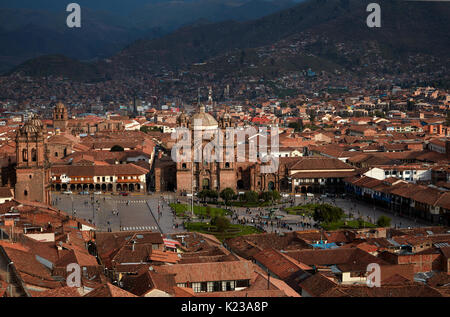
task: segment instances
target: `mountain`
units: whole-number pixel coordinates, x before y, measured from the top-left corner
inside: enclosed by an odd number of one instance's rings
[[[190,67],[195,63],[208,62],[202,67],[207,72],[216,72],[223,76],[245,72],[276,76],[281,72],[303,69],[314,66],[315,70],[324,70],[332,72],[346,71],[355,73],[372,72],[379,74],[394,72],[403,73],[415,65],[416,60],[415,55],[420,55],[422,59],[420,67],[426,68],[428,62],[432,61],[436,67],[449,64],[450,26],[448,22],[450,15],[450,5],[444,2],[423,2],[379,0],[382,13],[382,28],[369,28],[366,24],[368,0],[308,0],[293,7],[250,21],[225,21],[214,23],[203,20],[183,27],[167,35],[151,40],[139,40],[129,45],[111,58],[112,62],[105,67],[100,64],[96,66],[111,77],[118,74],[130,76],[141,73],[157,72],[163,69],[174,69]]]
[[[95,63],[86,63],[66,57],[62,55],[47,55],[29,60],[16,67],[14,70],[6,74],[9,75],[16,72],[23,72],[32,77],[36,77],[59,76],[65,78],[70,78],[76,81],[99,81],[108,79]]]
[[[161,38],[148,41],[138,41],[120,52],[114,59],[118,63],[125,65],[132,69],[146,65],[150,67],[157,65],[170,66],[179,66],[203,61],[234,49],[247,49],[272,44],[296,34],[308,32],[312,36],[325,35],[332,40],[352,44],[373,41],[379,44],[388,51],[387,54],[395,55],[418,52],[433,55],[448,56],[450,27],[448,22],[450,15],[450,7],[448,3],[413,2],[385,0],[379,2],[382,9],[382,28],[368,28],[366,24],[367,13],[366,6],[371,1],[357,0],[310,0],[291,8],[254,21],[242,22],[229,21],[196,26],[187,26]]]
[[[113,55],[130,43],[139,39],[154,39],[173,31],[179,27],[203,19],[213,22],[231,19],[242,21],[256,18],[295,5],[292,0],[179,0],[175,1],[163,0],[130,0],[126,1],[118,0],[79,0],[75,2],[81,6],[81,28],[69,29],[66,25],[66,19],[69,14],[66,10],[67,3],[56,0],[18,0],[12,1],[0,0],[0,21],[2,21],[0,29],[0,73],[28,59],[48,54],[62,54],[72,58],[83,60],[98,59]]]
[[[0,9],[0,20],[9,22],[2,24],[0,31],[0,71],[5,71],[18,64],[28,59],[48,54],[61,54],[75,59],[86,60],[97,58],[103,58],[113,55],[130,42],[145,36],[153,37],[163,35],[157,29],[142,31],[134,30],[125,26],[122,21],[115,19],[107,13],[88,10],[82,11],[82,28],[70,28],[66,27],[66,11],[56,13],[47,11],[20,9]]]

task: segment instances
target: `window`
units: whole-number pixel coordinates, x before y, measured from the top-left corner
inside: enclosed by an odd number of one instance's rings
[[[208,283],[206,282],[201,282],[200,291],[203,292],[207,292],[207,291],[208,287],[207,289]]]
[[[27,196],[28,194],[27,190],[24,190],[24,196]]]
[[[240,280],[236,281],[236,287],[248,287],[249,285],[249,280]]]
[[[229,168],[230,167],[230,163],[228,162],[225,163],[225,168]]]
[[[183,169],[186,169],[186,163],[183,163],[182,166]]]
[[[58,152],[55,152],[54,156],[55,154],[55,157],[58,157]]]
[[[201,283],[192,283],[192,287],[194,292],[200,292],[201,290]]]
[[[216,281],[214,282],[213,283],[213,290],[214,292],[218,292],[222,290],[222,287],[221,282],[217,281]]]
[[[28,154],[27,149],[23,149],[22,154],[22,158],[24,162],[28,162]]]
[[[37,153],[35,148],[34,147],[31,151],[32,161],[35,162],[37,161]]]

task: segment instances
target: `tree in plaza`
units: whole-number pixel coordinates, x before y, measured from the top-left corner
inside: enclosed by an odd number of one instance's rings
[[[323,204],[315,206],[313,215],[313,219],[317,222],[323,223],[329,223],[336,222],[340,220],[344,217],[345,213],[344,212],[341,208],[337,207],[327,204]]]
[[[249,203],[253,203],[258,202],[258,193],[257,193],[254,191],[246,191],[244,195],[244,200]]]
[[[217,216],[212,219],[211,224],[212,225],[216,226],[218,232],[223,232],[230,227],[230,220],[225,217],[221,216]]]
[[[110,152],[123,152],[124,150],[124,148],[122,146],[118,145],[114,145],[110,150]]]
[[[266,202],[272,202],[277,201],[282,198],[278,191],[274,190],[270,190],[272,191],[263,192],[260,194],[260,198]]]
[[[277,201],[281,199],[281,195],[277,190],[273,190],[272,192],[271,190],[272,198],[273,201]]]
[[[391,225],[391,218],[390,218],[386,216],[382,215],[378,218],[377,222],[377,226],[382,227],[390,227]]]
[[[261,192],[260,195],[260,199],[261,199],[266,202],[271,201],[272,201],[272,195],[270,191],[265,191],[267,192]]]
[[[197,196],[201,201],[205,201],[208,196],[209,192],[210,191],[205,189],[203,190],[199,192],[198,192]]]
[[[220,193],[220,197],[224,200],[226,204],[234,198],[235,194],[234,190],[231,188],[224,188]]]
[[[212,200],[215,201],[218,199],[219,195],[219,193],[215,190],[209,190],[208,193],[207,197]]]

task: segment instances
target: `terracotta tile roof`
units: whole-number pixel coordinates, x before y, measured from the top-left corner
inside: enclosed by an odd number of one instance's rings
[[[168,251],[154,250],[152,250],[148,258],[149,261],[159,262],[166,263],[170,263],[174,264],[180,261],[181,260],[177,253]]]
[[[134,164],[131,163],[127,164],[100,165],[89,166],[75,165],[56,165],[51,167],[51,171],[52,175],[58,176],[64,174],[69,177],[84,176],[100,176],[123,175],[140,175],[147,174],[148,170]]]
[[[347,249],[347,248],[332,249],[322,250],[318,249],[310,250],[288,251],[284,254],[310,266],[327,266],[336,265],[343,271],[351,271],[365,269],[369,263],[388,264],[387,262],[372,255],[360,249],[356,248]]]
[[[139,270],[138,274],[134,276],[132,275],[126,276],[123,280],[124,285],[124,289],[138,296],[143,296],[149,292],[155,289],[163,291],[171,295],[175,295],[174,287],[176,287],[175,279],[173,274],[159,273],[154,272],[156,271],[151,271],[147,268],[143,268]]]
[[[256,297],[260,298],[271,297],[287,297],[287,295],[281,290],[244,290],[240,291],[236,291],[216,292],[211,292],[195,293],[195,297]]]
[[[301,282],[300,282],[299,286],[303,289],[310,295],[314,297],[320,296],[337,287],[338,284],[330,279],[324,275],[320,273],[316,273],[310,277]]]
[[[155,267],[155,272],[162,273],[175,274],[175,279],[176,283],[197,282],[232,280],[243,280],[250,279],[254,270],[252,262],[248,261],[233,261],[229,262],[224,262],[202,263],[188,264],[166,265]]]
[[[302,157],[304,158],[299,158],[290,165],[290,170],[311,170],[315,171],[322,170],[346,170],[350,171],[354,170],[354,167],[343,162],[338,159],[322,157]],[[283,161],[283,158],[280,158],[281,162]]]
[[[101,285],[88,293],[83,297],[137,297],[137,296],[120,288],[109,283],[104,283],[106,284]]]
[[[74,287],[73,287],[63,286],[65,287],[61,287],[53,289],[40,292],[34,291],[36,292],[31,292],[33,298],[34,297],[81,297],[81,294],[78,288]]]
[[[295,260],[274,249],[266,249],[254,255],[253,257],[255,260],[263,265],[283,280],[289,278],[291,275],[300,270],[311,270],[311,267]]]
[[[95,237],[95,241],[99,255],[102,259],[102,262],[106,257],[110,257],[113,252],[116,252],[122,247],[129,241],[133,239],[138,242],[136,245],[143,244],[147,244],[151,246],[153,244],[163,244],[163,238],[159,232],[143,231],[137,232],[114,232],[110,233],[106,232],[96,232]]]
[[[397,285],[388,285],[379,287],[375,287],[371,288],[364,285],[339,285],[337,288],[347,296],[354,297],[442,297],[443,295],[437,290],[424,284],[420,283],[412,283],[414,284],[408,283]]]

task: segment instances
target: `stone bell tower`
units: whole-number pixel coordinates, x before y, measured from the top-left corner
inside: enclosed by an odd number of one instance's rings
[[[17,132],[16,137],[16,155],[17,159],[15,193],[15,198],[19,200],[36,201],[49,204],[50,200],[50,168],[47,157],[45,139],[46,130],[41,121],[35,117],[31,117]]]
[[[58,102],[53,111],[53,124],[54,128],[58,129],[62,132],[65,132],[67,128],[68,120],[68,114],[67,109],[63,103],[59,102]]]

